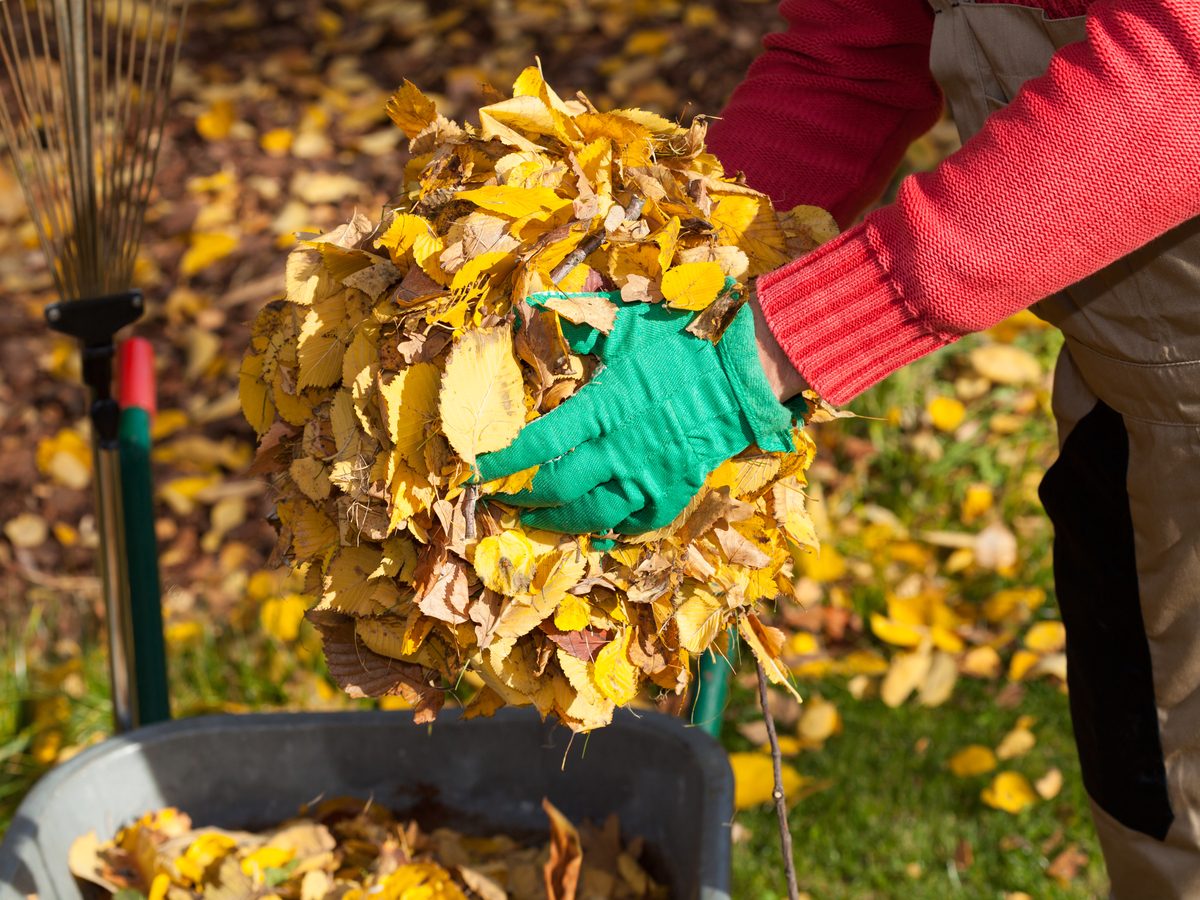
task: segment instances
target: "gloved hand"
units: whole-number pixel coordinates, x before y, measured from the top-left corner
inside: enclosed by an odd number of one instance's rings
[[[526,425],[510,447],[478,457],[480,477],[487,482],[539,464],[539,469],[529,489],[493,498],[524,508],[522,522],[531,527],[567,533],[642,533],[670,523],[696,494],[712,470],[753,442],[766,451],[791,451],[793,412],[775,398],[759,361],[751,308],[743,306],[716,345],[685,331],[694,314],[655,304],[621,302],[619,293],[601,294],[619,306],[613,329],[607,337],[593,328],[562,323],[565,337],[575,352],[596,353],[603,363],[590,381],[558,408]],[[525,300],[535,306],[554,294],[535,294]]]

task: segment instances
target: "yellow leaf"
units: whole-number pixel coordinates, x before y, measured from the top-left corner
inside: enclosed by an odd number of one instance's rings
[[[232,102],[228,100],[218,100],[213,103],[198,116],[195,123],[196,131],[207,141],[219,141],[228,137],[236,120],[236,113]]]
[[[1014,385],[1037,383],[1041,378],[1042,369],[1036,358],[1026,350],[1007,344],[987,344],[974,348],[968,356],[972,366],[981,376],[997,384]]]
[[[526,592],[532,583],[536,565],[533,547],[528,537],[516,530],[508,530],[496,535],[487,536],[478,542],[473,563],[476,573],[487,587],[507,596],[512,596]]]
[[[932,399],[928,404],[927,411],[935,428],[945,432],[952,432],[961,425],[965,417],[966,411],[964,405],[958,400],[951,397],[939,396]]]
[[[555,613],[554,622],[555,627],[564,632],[578,631],[587,627],[590,620],[590,606],[585,598],[573,595],[566,595],[560,602]]]
[[[284,156],[290,151],[295,137],[294,132],[286,128],[276,128],[263,133],[259,139],[260,147],[270,156]]]
[[[204,880],[209,867],[234,851],[237,846],[236,841],[228,835],[220,832],[213,831],[202,833],[188,845],[183,854],[174,861],[175,869],[185,880],[198,885]]]
[[[510,185],[493,185],[458,193],[457,199],[470,202],[483,209],[517,219],[536,213],[554,213],[572,204],[570,200],[559,196],[550,188],[539,187],[529,188]]]
[[[1010,771],[1005,771],[997,774],[990,785],[982,791],[981,798],[988,806],[1013,814],[1018,813],[1037,802],[1037,796],[1024,775]]]
[[[1042,588],[1016,588],[1001,590],[992,595],[983,605],[983,616],[992,624],[1006,623],[1013,619],[1024,620],[1045,602],[1046,596]]]
[[[701,310],[711,304],[721,292],[725,284],[725,275],[718,263],[712,262],[681,263],[663,274],[661,290],[669,305],[675,308],[689,310]]]
[[[991,487],[985,484],[973,484],[968,487],[961,508],[961,519],[964,524],[969,524],[991,509],[994,502],[994,495]]]
[[[771,492],[775,521],[786,538],[799,548],[808,548],[815,551],[820,550],[814,522],[807,510],[802,487],[794,476],[789,476],[771,486]]]
[[[189,245],[180,262],[180,272],[185,278],[194,275],[230,255],[237,248],[237,238],[228,232],[200,232],[192,235]]]
[[[73,428],[65,428],[39,441],[35,454],[35,461],[39,471],[48,476],[57,484],[77,490],[84,488],[90,483],[92,472],[92,453],[88,442],[79,431]]]
[[[897,653],[892,659],[880,688],[880,696],[887,707],[895,708],[904,703],[911,693],[922,685],[929,673],[932,665],[932,655],[922,647],[922,650],[904,653]]]
[[[1005,735],[996,750],[996,754],[999,759],[1006,760],[1018,757],[1026,753],[1036,745],[1036,738],[1032,731],[1024,727],[1016,727]]]
[[[1048,653],[1060,651],[1065,647],[1066,636],[1063,623],[1059,621],[1041,621],[1032,625],[1024,637],[1023,644],[1027,649],[1040,653]]]
[[[410,139],[415,137],[436,119],[436,104],[427,97],[413,84],[405,78],[402,85],[389,99],[385,107],[387,114],[395,124],[401,128]]]
[[[995,648],[987,645],[973,648],[964,655],[960,666],[963,674],[975,677],[991,679],[999,675],[1002,663],[999,654]]]
[[[787,262],[786,238],[767,197],[744,194],[720,194],[715,197],[716,203],[708,219],[717,229],[721,244],[736,246],[745,252],[750,261],[749,276],[755,276],[779,267]]]
[[[706,650],[721,629],[724,606],[720,600],[708,590],[695,584],[687,583],[683,590],[684,600],[675,611],[674,616],[679,632],[680,646],[690,653],[699,654]]]
[[[842,719],[836,706],[818,695],[808,699],[803,708],[797,727],[797,733],[803,747],[817,749],[833,735],[840,732],[842,728]]]
[[[1008,677],[1011,681],[1021,681],[1040,660],[1039,655],[1027,650],[1017,650],[1010,661]]]
[[[982,745],[974,744],[966,747],[954,754],[949,760],[948,764],[951,771],[956,777],[965,778],[989,772],[995,769],[997,764],[996,758],[992,750]]]
[[[308,606],[307,600],[300,594],[288,594],[281,597],[270,598],[265,601],[260,611],[260,625],[265,632],[278,640],[286,643],[297,640],[300,626]]]
[[[780,659],[785,640],[783,632],[776,628],[763,625],[754,613],[747,613],[740,618],[738,623],[739,633],[763,668],[768,680],[787,689],[797,701],[803,702],[803,699],[789,678],[789,672]]]
[[[637,696],[639,689],[639,670],[635,668],[628,658],[628,647],[633,631],[626,627],[598,653],[590,670],[593,682],[600,694],[619,706],[627,704]]]
[[[1063,776],[1061,771],[1057,768],[1052,768],[1043,776],[1034,783],[1035,788],[1039,796],[1046,800],[1052,799],[1058,795],[1063,785]]]
[[[466,332],[455,344],[448,357],[440,388],[439,409],[443,431],[455,451],[472,465],[479,453],[501,449],[511,443],[525,423],[524,389],[521,372],[513,356],[511,329],[506,325]]]
[[[385,611],[371,598],[380,581],[370,579],[382,559],[379,547],[365,545],[355,547],[343,547],[332,560],[324,577],[324,590],[321,600],[321,606],[356,616],[375,615]]]
[[[424,447],[431,434],[438,415],[439,372],[433,363],[421,362],[399,372],[389,380],[379,386],[390,437],[396,450],[417,470],[425,468]]]
[[[892,645],[904,647],[915,647],[919,645],[926,634],[923,628],[895,621],[873,612],[870,619],[872,632],[881,640]]]
[[[841,554],[832,545],[825,545],[816,553],[803,555],[800,559],[804,574],[816,581],[824,583],[838,580],[846,574],[847,568],[845,561]]]
[[[295,857],[296,853],[295,848],[285,848],[268,845],[259,848],[248,854],[241,859],[240,866],[243,873],[250,877],[261,881],[267,869],[283,867]]]
[[[561,551],[555,552],[544,557],[539,561],[530,591],[534,604],[543,609],[550,609],[569,600],[571,596],[567,592],[576,586],[582,578],[587,566],[587,556],[573,547],[567,547]],[[563,630],[577,630],[564,627]]]
[[[414,247],[418,239],[431,233],[430,224],[424,219],[415,215],[404,213],[398,213],[393,218],[388,228],[374,243],[374,248],[387,248],[393,261],[400,262]]]
[[[773,762],[768,754],[757,752],[737,752],[729,754],[729,761],[735,778],[735,809],[744,810],[773,800],[774,782]],[[781,768],[783,793],[789,797],[804,786],[807,780],[790,765],[784,764]]]

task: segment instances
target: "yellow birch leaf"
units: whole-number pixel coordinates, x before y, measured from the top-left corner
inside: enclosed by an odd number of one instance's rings
[[[625,628],[611,641],[603,647],[597,655],[590,670],[593,682],[600,694],[619,706],[626,705],[637,696],[639,689],[639,670],[635,668],[628,658],[628,647],[633,629]]]
[[[1005,771],[997,774],[990,785],[981,792],[981,799],[989,806],[1013,814],[1018,813],[1037,802],[1038,797],[1024,776],[1013,771]]]
[[[430,224],[419,216],[405,213],[398,213],[393,218],[388,228],[374,243],[375,248],[387,248],[393,261],[400,263],[414,247],[418,239],[423,235],[429,235],[431,231]]]
[[[401,128],[410,139],[415,137],[436,119],[436,104],[406,78],[402,85],[389,99],[385,107],[387,114],[395,124]]]
[[[316,503],[322,502],[329,496],[331,489],[327,467],[319,460],[308,457],[301,457],[293,460],[289,468],[289,474],[295,484],[308,498]]]
[[[715,194],[716,203],[708,219],[716,227],[721,244],[737,246],[746,254],[750,262],[748,276],[755,276],[779,267],[787,262],[786,238],[768,199],[762,196],[739,194]]]
[[[567,632],[580,631],[588,626],[590,619],[590,605],[585,598],[567,594],[558,604],[554,619],[554,625],[561,631]]]
[[[719,265],[714,262],[698,262],[696,263],[683,263],[666,271],[663,276],[661,290],[669,305],[677,309],[700,310],[711,304],[725,286],[725,276]]]
[[[396,450],[418,471],[425,467],[424,448],[437,420],[439,397],[439,375],[436,365],[423,361],[401,371],[379,386],[390,437]]]
[[[476,573],[487,587],[507,596],[512,596],[526,592],[532,583],[536,565],[533,547],[529,539],[520,531],[506,530],[497,535],[487,536],[480,540],[476,549],[473,563]]]
[[[678,628],[681,647],[690,653],[699,654],[706,650],[721,629],[724,604],[708,590],[697,585],[687,584],[683,592],[685,598],[675,611],[674,616]]]
[[[666,225],[652,239],[659,248],[657,260],[660,268],[664,273],[669,271],[674,258],[680,232],[680,219],[673,215]]]
[[[439,395],[439,410],[443,431],[455,451],[468,463],[473,465],[478,454],[501,449],[511,443],[525,423],[524,387],[521,372],[514,358],[511,329],[506,325],[467,332],[456,342],[447,360]]]
[[[572,204],[570,200],[558,196],[554,190],[542,187],[528,188],[510,185],[492,185],[458,193],[457,199],[470,202],[483,209],[516,219],[537,213],[554,213]]]
[[[972,744],[957,752],[949,759],[948,766],[954,775],[961,778],[971,777],[989,772],[996,768],[997,761],[993,751],[984,745]]]
[[[780,658],[785,642],[785,637],[782,631],[776,628],[763,625],[754,613],[747,613],[738,620],[739,632],[762,667],[768,679],[773,683],[783,686],[800,703],[803,699],[789,678],[789,671]]]
[[[569,599],[568,591],[576,585],[582,578],[587,566],[587,556],[572,546],[561,551],[548,555],[538,562],[530,593],[535,606],[549,610]]]
[[[371,598],[379,581],[372,580],[371,575],[378,568],[381,558],[381,553],[378,547],[363,545],[355,547],[343,547],[333,559],[324,577],[321,607],[335,610],[355,616],[375,615],[385,611]]]

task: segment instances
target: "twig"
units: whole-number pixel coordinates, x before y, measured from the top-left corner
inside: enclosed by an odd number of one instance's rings
[[[774,778],[774,789],[773,794],[777,814],[780,840],[790,900],[798,900],[799,894],[794,864],[792,841],[787,814],[786,800],[782,780],[782,759],[774,719],[769,707],[766,675],[761,662],[756,661],[760,703],[767,728],[772,758]]]
[[[588,256],[600,247],[607,236],[606,232],[602,229],[601,230],[588,235],[577,248],[565,257],[558,267],[551,272],[550,279],[556,285],[569,273]]]
[[[551,282],[556,285],[592,253],[599,248],[607,237],[607,232],[602,229],[587,235],[578,247],[565,257],[561,263],[550,273]],[[630,222],[637,221],[641,217],[646,199],[636,194],[631,200],[630,205],[626,213],[625,221]]]

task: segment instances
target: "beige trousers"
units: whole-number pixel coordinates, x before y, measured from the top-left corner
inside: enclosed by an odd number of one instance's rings
[[[1067,340],[1055,373],[1054,409],[1059,429],[1060,456],[1043,481],[1040,496],[1055,526],[1055,585],[1066,628],[1071,714],[1084,777],[1115,897],[1122,899],[1200,897],[1200,219],[1191,221],[1033,309],[1064,332]],[[931,63],[965,142],[993,112],[1011,101],[1025,81],[1043,74],[1056,49],[1085,38],[1086,18],[1047,20],[1040,10],[1005,4],[978,4],[965,0],[930,0],[936,11]]]

